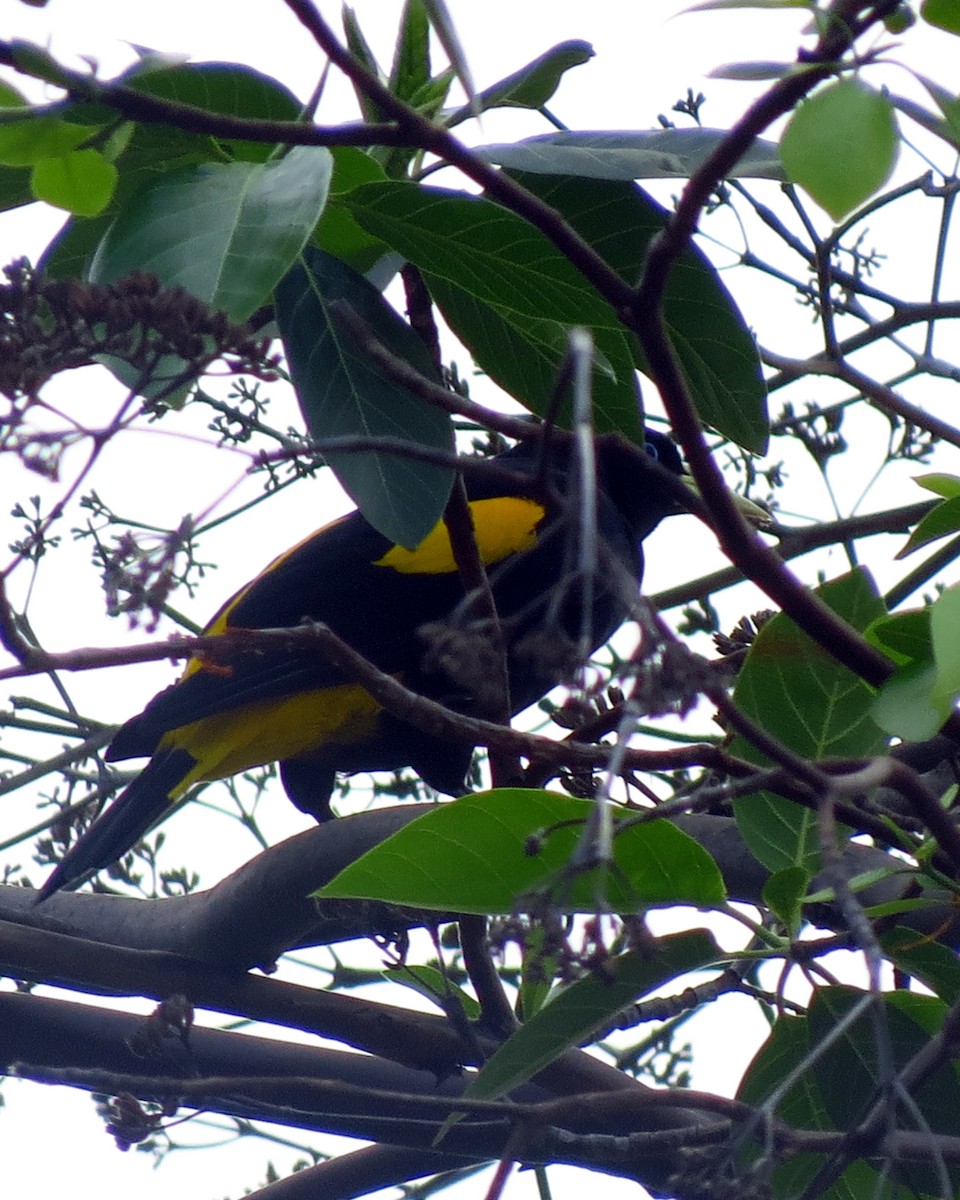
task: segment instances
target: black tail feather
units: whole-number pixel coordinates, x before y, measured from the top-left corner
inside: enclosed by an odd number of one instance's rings
[[[196,764],[196,760],[184,750],[172,749],[160,752],[80,838],[68,852],[38,893],[38,903],[89,874],[112,864],[131,848],[168,810],[178,787]]]

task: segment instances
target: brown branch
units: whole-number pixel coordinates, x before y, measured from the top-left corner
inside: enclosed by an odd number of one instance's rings
[[[499,1038],[506,1038],[516,1029],[518,1022],[507,998],[502,981],[492,959],[489,946],[487,920],[484,916],[464,915],[459,920],[461,948],[465,967],[477,997],[480,1002],[484,1028],[492,1032]]]
[[[514,439],[529,438],[536,429],[529,419],[498,413],[429,379],[406,361],[391,353],[376,336],[369,326],[345,300],[334,300],[328,306],[331,317],[356,343],[358,348],[376,369],[429,404],[453,415],[462,417]]]
[[[837,61],[851,46],[856,38],[897,4],[893,1],[873,5],[861,16],[862,4],[840,4],[813,52],[802,56],[799,69],[780,80],[748,110],[687,183],[672,219],[651,244],[643,277],[626,311],[625,320],[637,332],[691,470],[713,516],[722,547],[732,561],[838,661],[877,687],[891,674],[893,664],[832,611],[784,567],[782,560],[749,529],[736,509],[703,438],[698,416],[662,316],[664,291],[670,270],[693,236],[699,217],[715,188],[770,123],[790,110],[816,85],[836,70]]]
[[[107,991],[162,1000],[173,994],[184,994],[198,1007],[315,1033],[401,1064],[431,1070],[442,1079],[470,1057],[443,1017],[413,1012],[355,997],[211,967],[177,955],[110,946],[46,930],[0,922],[0,961],[18,977],[56,983],[82,990]]]
[[[833,786],[840,791],[858,792],[882,786],[893,788],[906,798],[913,810],[932,834],[955,868],[960,869],[960,833],[955,822],[955,816],[941,806],[938,796],[928,788],[917,771],[890,756],[871,760],[864,768],[833,779]]]
[[[151,95],[120,84],[101,82],[94,77],[56,64],[57,79],[53,83],[74,99],[108,106],[128,120],[149,124],[163,124],[188,132],[203,134],[219,138],[291,145],[320,146],[411,146],[409,133],[395,123],[371,123],[355,122],[326,126],[297,121],[285,121],[238,117]],[[23,74],[31,74],[22,64],[8,42],[0,42],[0,63],[13,68]]]
[[[56,653],[32,651],[29,663],[0,671],[0,681],[55,671],[81,671],[166,659],[176,660],[198,656],[218,662],[229,662],[239,654],[296,648],[323,654],[338,670],[363,685],[386,710],[436,737],[469,740],[510,753],[587,767],[607,764],[614,747],[565,741],[559,742],[538,734],[526,733],[485,720],[457,713],[408,689],[372,665],[322,623],[283,629],[253,629],[202,637],[181,637],[124,649],[94,648]],[[716,747],[709,746],[680,746],[663,751],[629,750],[625,761],[632,769],[666,770],[701,764],[716,757]]]
[[[866,536],[895,533],[906,533],[940,502],[931,500],[877,513],[869,513],[803,527],[774,526],[771,532],[780,539],[774,550],[783,560],[789,560],[827,546]],[[661,612],[736,585],[746,577],[740,567],[730,566],[648,597]]]

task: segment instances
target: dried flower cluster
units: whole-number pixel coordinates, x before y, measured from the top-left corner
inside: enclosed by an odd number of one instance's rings
[[[184,361],[183,382],[194,379],[214,361],[223,359],[233,372],[271,378],[277,361],[269,356],[267,341],[253,337],[248,326],[233,324],[223,312],[214,311],[180,287],[164,289],[153,276],[137,272],[109,286],[72,279],[47,279],[22,258],[3,269],[7,282],[0,285],[0,392],[12,401],[35,399],[46,382],[58,373],[109,356],[129,364],[147,383],[158,362],[171,357]]]

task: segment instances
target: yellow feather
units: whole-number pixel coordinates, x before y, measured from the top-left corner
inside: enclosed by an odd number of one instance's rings
[[[536,536],[536,528],[545,515],[545,508],[531,499],[519,497],[498,497],[471,502],[477,545],[483,562],[488,565],[498,562],[509,555],[533,547]],[[391,568],[401,573],[432,575],[455,572],[457,568],[446,526],[441,520],[418,546],[411,550],[395,545],[373,565]]]
[[[196,765],[183,780],[172,797],[180,795],[196,782],[224,778],[270,761],[293,758],[320,745],[353,743],[373,737],[380,705],[362,688],[353,683],[299,693],[282,699],[273,698],[239,707],[172,730],[162,738],[160,748],[186,750],[196,761]]]

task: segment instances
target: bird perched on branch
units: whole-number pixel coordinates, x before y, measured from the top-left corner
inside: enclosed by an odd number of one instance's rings
[[[497,622],[475,595],[466,595],[444,521],[412,550],[393,544],[356,512],[334,521],[286,552],[225,604],[204,631],[208,636],[296,627],[304,622],[322,622],[382,672],[458,712],[487,716],[481,694],[500,676],[505,710],[518,714],[570,674],[571,648],[591,651],[603,644],[628,617],[643,571],[641,541],[667,516],[682,509],[659,473],[645,468],[636,451],[613,439],[597,441],[594,538],[584,532],[583,472],[568,447],[524,443],[489,461],[493,470],[466,473],[466,489],[478,548],[495,602]],[[295,806],[321,820],[331,815],[329,805],[337,771],[346,773],[411,767],[437,792],[459,794],[474,748],[472,741],[433,737],[385,710],[368,691],[330,665],[321,652],[290,640],[266,645],[262,640],[231,655],[190,659],[179,681],[160,693],[116,734],[106,756],[112,761],[150,755],[147,766],[68,851],[41,891],[41,899],[119,858],[193,786],[278,760],[284,786]],[[665,435],[649,432],[645,452],[673,474],[681,474],[680,454]],[[499,643],[487,636],[498,625]]]

